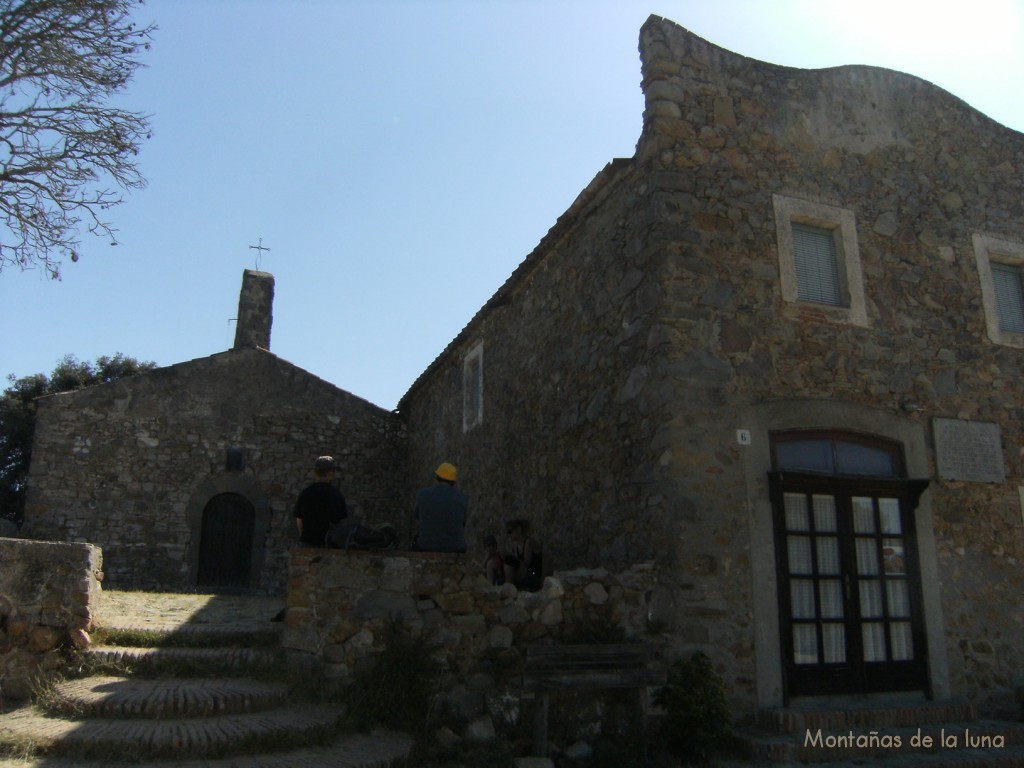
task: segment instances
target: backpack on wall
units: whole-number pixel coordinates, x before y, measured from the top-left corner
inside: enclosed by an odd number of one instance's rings
[[[394,548],[397,544],[397,532],[393,526],[385,523],[374,526],[367,526],[354,519],[345,519],[331,526],[326,535],[326,545],[331,548],[385,550]]]

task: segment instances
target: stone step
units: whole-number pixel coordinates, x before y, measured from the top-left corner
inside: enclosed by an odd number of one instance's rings
[[[862,757],[846,760],[835,760],[813,763],[818,768],[890,768],[1024,768],[1024,746],[1014,746],[1001,749],[983,750],[953,749],[929,753],[915,753],[891,754],[876,758]],[[787,760],[754,759],[746,758],[714,761],[715,768],[769,768],[774,766],[798,764]]]
[[[102,628],[148,630],[160,632],[209,628],[243,632],[280,628],[280,624],[269,621],[284,605],[284,598],[276,597],[118,591],[103,590],[98,605],[98,625]]]
[[[101,667],[114,666],[139,669],[179,667],[185,672],[192,670],[198,673],[208,670],[222,670],[226,672],[240,672],[254,668],[280,666],[280,654],[276,649],[263,647],[216,646],[212,647],[139,647],[96,645],[89,648],[85,653],[87,659]]]
[[[762,710],[758,716],[758,727],[781,733],[802,734],[807,730],[815,731],[819,729],[833,731],[924,726],[949,722],[969,722],[977,717],[976,707],[965,702],[942,702],[925,704],[868,706],[852,706],[845,708],[809,709],[785,708]]]
[[[345,735],[326,745],[285,751],[201,760],[179,759],[146,761],[147,768],[386,768],[393,763],[405,759],[414,744],[412,738],[404,734],[386,731],[375,731],[368,734]],[[85,760],[75,757],[66,758],[46,756],[26,759],[0,758],[0,768],[111,768],[111,760]],[[119,763],[126,766],[133,763]]]
[[[261,711],[285,705],[287,697],[287,685],[244,679],[183,679],[179,678],[147,679],[106,676],[97,676],[82,679],[65,681],[54,686],[59,711],[86,717],[138,718],[199,717]]]
[[[738,733],[736,740],[738,751],[749,759],[774,763],[834,763],[838,761],[880,760],[887,763],[897,757],[912,758],[926,762],[929,756],[944,765],[957,764],[956,760],[1002,759],[1008,756],[1024,757],[1024,724],[1004,721],[973,720],[959,723],[936,723],[893,728],[889,727],[857,726],[844,729],[829,729],[807,728],[802,733],[770,734],[747,731]]]
[[[110,642],[111,636],[116,644],[121,634],[128,633],[145,633],[158,639],[156,645],[167,646],[226,645],[237,644],[268,646],[278,644],[282,626],[280,622],[267,621],[265,626],[247,628],[238,626],[206,624],[168,624],[139,627],[126,624],[100,627],[95,632],[95,638],[101,643]]]
[[[200,718],[132,719],[87,718],[65,719],[49,716],[37,707],[25,707],[0,717],[0,743],[28,745],[31,749],[47,755],[72,756],[82,759],[136,760],[217,758],[225,756],[267,751],[322,741],[333,734],[342,712],[342,707],[330,705],[300,705],[263,712],[221,715]]]

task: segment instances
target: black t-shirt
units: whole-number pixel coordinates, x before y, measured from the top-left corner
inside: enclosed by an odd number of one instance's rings
[[[309,486],[300,493],[295,508],[295,517],[303,520],[303,528],[301,539],[302,543],[318,546],[325,546],[326,535],[331,524],[338,522],[347,516],[346,501],[341,491],[329,483],[320,481]]]

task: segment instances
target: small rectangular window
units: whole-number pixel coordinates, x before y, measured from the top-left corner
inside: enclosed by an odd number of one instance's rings
[[[786,302],[818,305],[827,321],[868,326],[867,309],[854,214],[852,210],[776,194],[772,196],[775,215],[782,299]]]
[[[794,223],[792,227],[794,255],[798,287],[798,296],[800,300],[839,306],[844,306],[836,254],[835,236],[832,230]]]
[[[1024,256],[1024,242],[1011,241],[984,234],[974,233],[973,238],[974,253],[978,270],[987,333],[990,340],[997,344],[1024,349]]]
[[[1022,290],[1021,269],[1019,265],[1014,265],[991,262],[991,271],[1000,326],[1001,330],[1007,332],[1024,333],[1024,290]]]
[[[483,343],[481,342],[472,348],[465,358],[463,364],[463,430],[467,431],[483,422]]]

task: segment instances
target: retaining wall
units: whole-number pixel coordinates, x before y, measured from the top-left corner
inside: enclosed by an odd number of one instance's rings
[[[491,586],[483,576],[480,564],[471,555],[407,552],[377,553],[314,549],[293,549],[291,553],[286,623],[281,642],[288,650],[309,654],[323,662],[330,676],[341,680],[381,649],[386,628],[396,617],[415,632],[423,630],[445,669],[445,703],[456,719],[470,724],[479,720],[516,721],[521,694],[522,659],[530,643],[591,643],[634,640],[666,643],[673,601],[655,564],[640,564],[616,575],[603,569],[581,569],[553,573],[538,592],[519,592],[513,585]]]
[[[55,670],[61,665],[60,647],[68,645],[83,647],[88,644],[87,632],[93,628],[102,575],[102,554],[99,548],[86,543],[59,543],[0,538],[0,694],[13,699],[28,698],[34,678]]]

